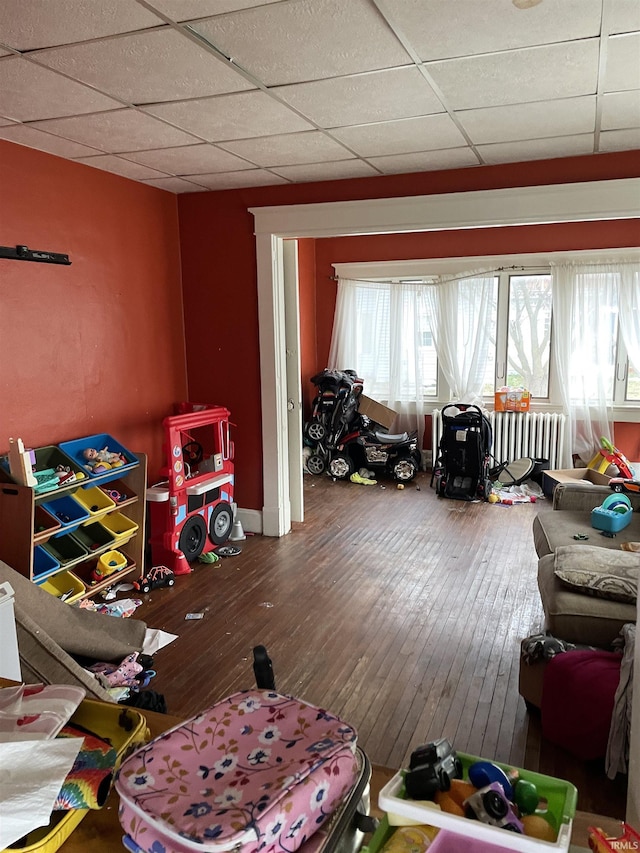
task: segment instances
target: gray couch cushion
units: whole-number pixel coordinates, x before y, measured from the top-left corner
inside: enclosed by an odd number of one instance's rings
[[[592,547],[588,548],[576,546],[560,546],[555,553],[555,573],[559,580],[575,592],[630,604],[635,604],[637,599],[638,575],[640,567],[640,554]]]
[[[546,626],[552,635],[570,642],[608,648],[619,633],[624,623],[636,622],[636,606],[595,597],[572,591],[555,576],[555,554],[549,554],[538,561],[538,585],[546,618]]]
[[[584,541],[584,545],[596,545],[600,548],[620,550],[620,542],[625,541],[640,541],[640,513],[634,512],[631,523],[613,538],[605,536],[591,526],[591,513],[571,510],[543,510],[534,518],[533,525],[534,544],[539,558],[554,553],[559,546],[580,544],[573,538],[575,534],[582,534],[590,537]]]

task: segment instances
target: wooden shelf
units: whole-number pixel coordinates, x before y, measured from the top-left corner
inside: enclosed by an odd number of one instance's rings
[[[145,525],[147,460],[146,454],[136,453],[140,464],[124,471],[118,479],[113,479],[113,472],[79,481],[36,496],[33,489],[6,481],[6,475],[0,482],[0,558],[16,571],[33,581],[33,556],[34,546],[43,544],[57,532],[54,528],[48,535],[34,531],[35,508],[43,502],[51,501],[60,496],[72,494],[80,488],[97,486],[103,488],[110,488],[125,493],[127,497],[108,510],[101,518],[95,519],[98,523],[107,515],[127,508],[127,515],[139,528],[126,542],[102,546],[79,558],[67,562],[57,570],[38,577],[41,581],[61,571],[70,570],[91,562],[102,553],[122,547],[131,564],[120,571],[98,583],[87,587],[87,591],[83,598],[89,598],[114,583],[115,574],[119,578],[137,572],[140,577],[144,571],[146,529]]]

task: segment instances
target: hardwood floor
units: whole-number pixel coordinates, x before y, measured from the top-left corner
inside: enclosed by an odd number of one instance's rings
[[[531,531],[532,519],[542,504],[506,506],[438,499],[429,485],[429,474],[421,474],[401,492],[390,479],[371,487],[305,475],[305,522],[281,539],[250,535],[241,545],[242,553],[211,565],[195,564],[192,575],[178,577],[174,588],[150,592],[135,616],[180,637],[155,655],[156,676],[149,686],[165,696],[170,713],[186,717],[230,693],[253,685],[252,646],[265,644],[274,663],[278,689],[332,710],[357,727],[361,744],[373,763],[402,767],[417,744],[446,735],[459,751],[494,759],[572,781],[579,789],[579,808],[621,818],[625,816],[626,777],[608,781],[600,761],[586,765],[543,740],[539,717],[529,715],[518,692],[519,641],[542,628],[543,615],[536,582],[537,561]],[[185,621],[186,612],[204,611],[202,621]]]

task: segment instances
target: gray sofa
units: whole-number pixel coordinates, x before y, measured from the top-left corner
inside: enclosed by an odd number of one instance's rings
[[[621,542],[640,542],[640,495],[629,495],[633,509],[632,522],[613,538],[606,537],[591,526],[591,510],[600,505],[612,491],[609,487],[577,482],[558,484],[554,490],[552,510],[541,510],[534,519],[533,526],[534,543],[538,557],[538,585],[545,614],[547,630],[554,636],[570,642],[608,648],[616,637],[625,623],[636,621],[636,604],[600,597],[593,589],[570,586],[560,580],[556,572],[562,572],[564,566],[574,567],[581,566],[590,574],[599,573],[608,576],[617,572],[637,576],[640,565],[640,553],[622,551]],[[575,540],[576,535],[588,536],[583,540]]]

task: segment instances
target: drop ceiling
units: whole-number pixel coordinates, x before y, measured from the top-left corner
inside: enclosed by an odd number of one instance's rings
[[[0,138],[178,193],[382,175],[640,149],[640,0],[83,0],[2,0],[0,7]]]

